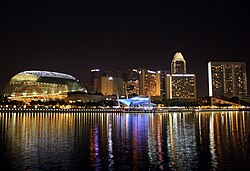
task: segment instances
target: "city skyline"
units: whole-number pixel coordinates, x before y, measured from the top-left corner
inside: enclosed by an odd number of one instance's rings
[[[208,96],[207,62],[211,61],[246,62],[247,74],[249,79],[250,72],[248,68],[250,64],[248,60],[249,35],[248,12],[244,4],[238,4],[231,1],[211,3],[198,3],[178,2],[140,3],[135,1],[120,2],[104,1],[100,2],[62,1],[58,2],[54,1],[18,2],[4,2],[1,7],[1,26],[0,31],[0,56],[3,61],[0,65],[1,80],[0,91],[5,86],[10,78],[21,71],[30,70],[38,70],[55,71],[72,74],[85,84],[90,80],[90,71],[93,67],[112,71],[143,67],[153,70],[170,70],[172,57],[177,52],[181,52],[187,61],[187,73],[196,73],[197,87],[197,96]]]

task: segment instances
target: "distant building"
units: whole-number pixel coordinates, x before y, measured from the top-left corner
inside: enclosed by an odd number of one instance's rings
[[[186,72],[186,62],[184,58],[180,52],[176,52],[178,53],[175,53],[174,57],[171,63],[171,74],[185,74]]]
[[[129,69],[125,71],[124,72],[123,76],[124,84],[124,94],[128,96],[139,95],[139,71],[136,69]]]
[[[103,76],[99,78],[96,78],[94,81],[94,92],[102,93],[104,95],[120,95],[118,96],[124,95],[123,90],[123,82],[122,78],[116,78],[109,76]]]
[[[160,88],[161,83],[160,85],[161,76],[160,72],[156,71],[152,71],[147,69],[139,69],[139,95],[150,96],[159,96],[161,95]]]
[[[195,100],[196,98],[196,78],[194,74],[187,74],[186,69],[186,62],[184,58],[180,52],[177,52],[174,56],[174,57],[171,63],[171,74],[167,74],[165,80],[165,88],[166,92],[165,96],[167,99],[184,100]]]
[[[129,96],[135,95],[139,95],[139,80],[130,80],[125,82],[126,95]]]
[[[168,87],[166,93],[166,98],[168,99],[191,100],[195,100],[196,98],[196,78],[194,74],[167,74],[166,77],[166,85],[168,85]]]
[[[8,84],[5,88],[3,94],[12,100],[24,101],[28,102],[32,100],[39,100],[44,101],[54,99],[63,99],[67,97],[67,93],[74,92],[88,92],[80,83],[76,78],[70,75],[62,73],[57,72],[45,71],[24,71],[19,73],[12,77]]]
[[[211,97],[215,97],[219,98],[224,96],[225,97],[230,97],[237,96],[241,98],[242,99],[246,94],[247,96],[247,82],[246,67],[246,63],[244,62],[209,62],[208,65],[208,74],[209,92],[209,96]]]
[[[166,90],[167,92],[166,86],[167,88],[166,82],[165,78],[166,80],[166,75],[171,73],[170,72],[169,70],[161,70],[160,73],[161,77],[160,78],[160,93],[162,98],[166,96]]]
[[[91,76],[90,85],[88,87],[88,92],[94,93],[94,80],[100,78],[101,78],[102,74],[101,70],[97,68],[93,68],[95,69],[91,69]]]

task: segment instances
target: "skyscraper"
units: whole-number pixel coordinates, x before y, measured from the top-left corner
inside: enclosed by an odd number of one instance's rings
[[[167,99],[186,100],[195,100],[196,98],[196,78],[194,74],[187,74],[186,69],[186,62],[184,58],[180,52],[176,52],[178,53],[175,53],[174,57],[171,63],[171,74],[167,74],[165,79],[166,87],[166,92],[165,96]]]
[[[123,92],[123,82],[122,78],[116,78],[109,76],[103,76],[99,78],[96,78],[94,81],[94,92],[98,92],[103,94],[104,95],[120,95],[118,96],[124,95]]]
[[[186,72],[186,62],[184,58],[180,52],[176,52],[178,53],[175,53],[174,57],[171,63],[171,73],[174,74],[185,74]]]
[[[130,96],[139,95],[139,71],[136,69],[126,69],[128,70],[124,71],[123,78],[124,82],[125,86],[124,84],[125,91],[124,91],[127,96]]]
[[[195,100],[196,98],[196,78],[194,74],[167,74],[166,77],[166,85],[168,85],[167,92],[166,90],[166,95],[167,99],[171,99],[188,100]]]
[[[153,71],[146,69],[142,68],[144,69],[139,69],[139,93],[140,95],[151,96],[160,96],[160,76],[161,78],[160,72]]]
[[[244,62],[209,62],[208,65],[208,74],[209,92],[209,96],[218,97],[222,97],[222,96],[226,97],[230,97],[237,96],[241,98],[245,95],[247,95],[247,84],[246,67],[246,63]]]
[[[92,93],[94,93],[94,83],[95,81],[94,80],[101,77],[102,74],[101,73],[100,69],[94,68],[96,69],[91,69],[91,78],[90,83],[88,87],[88,91]]]

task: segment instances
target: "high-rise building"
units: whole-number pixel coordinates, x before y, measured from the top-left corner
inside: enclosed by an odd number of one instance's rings
[[[116,78],[109,76],[103,76],[99,78],[96,78],[94,81],[94,91],[97,92],[102,93],[104,95],[120,95],[118,96],[124,95],[123,92],[123,80],[120,78]]]
[[[168,85],[168,87],[166,93],[166,98],[169,99],[174,99],[191,100],[195,100],[196,96],[196,78],[194,74],[167,74],[166,77],[166,85]]]
[[[186,69],[186,62],[184,58],[180,52],[177,52],[174,56],[174,57],[171,64],[171,74],[167,74],[165,80],[165,89],[166,91],[165,96],[167,99],[186,100],[195,100],[196,98],[196,78],[194,74],[187,74]]]
[[[223,97],[230,97],[237,96],[241,98],[243,98],[243,96],[247,95],[247,82],[246,67],[246,63],[244,62],[209,62],[208,65],[208,74],[209,92],[209,96],[218,97],[218,98]]]
[[[92,69],[91,72],[91,78],[90,83],[88,87],[88,91],[92,93],[96,92],[94,90],[94,80],[100,78],[101,78],[102,74],[100,70],[101,69],[94,68],[96,69]]]
[[[180,52],[176,52],[178,53],[175,53],[174,57],[171,63],[171,73],[174,74],[185,74],[186,72],[186,62],[184,58]]]
[[[128,70],[124,71],[123,78],[124,84],[124,88],[125,90],[124,91],[127,96],[130,96],[139,95],[139,71],[136,69],[126,69]]]
[[[146,69],[139,69],[139,93],[140,95],[149,96],[160,96],[160,81],[161,77],[160,72],[153,71]]]
[[[108,78],[112,78],[113,80],[113,76],[111,72],[112,71],[107,70],[103,70],[96,68],[91,70],[91,76],[90,85],[88,87],[88,92],[95,93],[99,92],[100,93],[102,88],[102,90],[106,93],[105,94],[107,93],[106,89],[105,92],[104,90],[101,86],[103,86],[107,84],[108,85],[110,85],[106,83],[108,83]]]

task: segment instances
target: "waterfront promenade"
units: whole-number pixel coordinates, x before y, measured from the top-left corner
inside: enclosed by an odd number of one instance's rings
[[[178,112],[206,112],[227,111],[249,111],[250,109],[249,107],[230,107],[226,108],[212,107],[208,107],[204,108],[200,107],[174,107],[154,108],[149,109],[147,108],[56,108],[36,107],[25,107],[27,108],[21,107],[0,107],[0,112],[58,112],[62,113],[67,112],[86,112],[101,113],[105,112],[112,113],[157,113]]]

